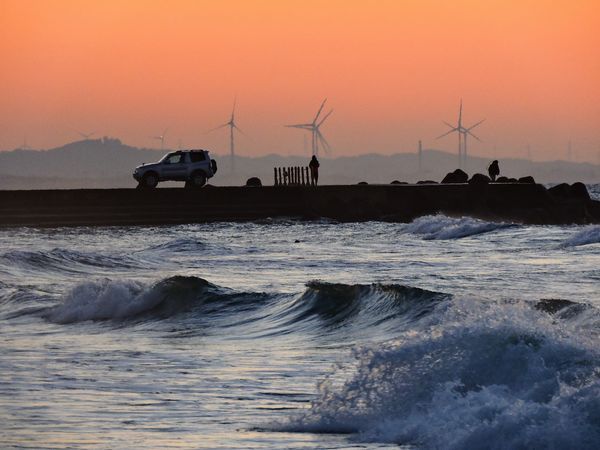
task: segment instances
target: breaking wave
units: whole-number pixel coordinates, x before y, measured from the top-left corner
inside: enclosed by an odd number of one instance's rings
[[[580,337],[578,327],[557,327],[552,317],[524,304],[487,304],[454,300],[452,308],[445,310],[441,322],[417,333],[407,332],[384,344],[356,349],[354,366],[337,369],[319,385],[317,398],[306,411],[273,428],[284,431],[328,433],[352,433],[361,442],[385,442],[413,445],[425,448],[471,449],[508,448],[597,448],[600,443],[600,355],[593,340]]]
[[[163,319],[181,312],[194,310],[199,318],[211,317],[210,326],[230,327],[250,323],[250,333],[256,336],[314,330],[318,332],[325,328],[329,330],[347,326],[364,330],[379,328],[383,331],[389,331],[403,324],[419,320],[431,313],[439,302],[449,299],[449,295],[406,286],[389,284],[334,284],[315,281],[308,283],[305,291],[300,294],[256,293],[237,292],[213,284],[201,278],[174,276],[149,285],[134,281],[119,281],[104,279],[79,283],[65,294],[60,304],[47,309],[43,317],[53,322],[66,324],[75,322],[90,321],[135,319],[142,316],[157,319]]]
[[[49,308],[44,315],[50,321],[62,324],[94,320],[123,319],[135,317],[151,312],[159,316],[168,316],[191,307],[194,303],[199,302],[206,298],[217,294],[218,288],[202,278],[175,276],[161,281],[149,287],[141,283],[133,281],[113,281],[109,279],[105,279],[78,284],[65,295],[62,304]]]
[[[449,295],[408,286],[393,284],[353,284],[327,283],[314,281],[307,284],[307,290],[293,303],[292,308],[301,309],[301,314],[294,319],[300,320],[304,317],[319,317],[326,321],[334,323],[342,323],[355,317],[366,321],[365,325],[376,325],[402,316],[406,320],[414,320],[431,312],[436,304],[449,298]]]
[[[497,230],[515,226],[514,224],[506,223],[498,223],[490,222],[468,217],[454,218],[441,215],[419,217],[412,222],[403,226],[402,231],[413,234],[422,235],[424,240],[458,239],[470,236],[491,232]]]
[[[564,247],[572,247],[600,243],[600,225],[591,225],[582,228],[582,229],[564,241],[561,246]]]

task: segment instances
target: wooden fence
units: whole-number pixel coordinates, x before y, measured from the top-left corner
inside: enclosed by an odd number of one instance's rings
[[[303,167],[298,166],[294,167],[284,167],[274,168],[274,186],[308,186],[313,185],[310,178],[310,172],[309,167]]]

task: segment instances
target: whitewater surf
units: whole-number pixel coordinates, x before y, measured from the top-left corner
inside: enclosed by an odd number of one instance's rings
[[[0,409],[3,421],[0,437],[3,448],[230,448],[453,448],[597,448],[600,443],[600,355],[597,350],[600,327],[600,242],[596,226],[531,226],[433,214],[407,224],[314,222],[303,223],[290,220],[135,228],[96,227],[0,230]]]

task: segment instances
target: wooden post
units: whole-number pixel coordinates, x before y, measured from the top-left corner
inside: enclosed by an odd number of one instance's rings
[[[301,172],[301,183],[303,187],[305,184],[305,178],[304,169],[301,167],[300,166]]]
[[[274,168],[274,186],[277,186],[278,184],[277,172],[277,168]]]

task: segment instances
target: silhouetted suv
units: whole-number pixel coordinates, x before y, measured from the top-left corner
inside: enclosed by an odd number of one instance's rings
[[[215,159],[210,159],[209,152],[205,150],[182,150],[169,153],[162,158],[159,162],[155,163],[144,164],[135,168],[133,176],[138,182],[138,188],[155,188],[160,181],[185,181],[185,188],[198,188],[204,186],[207,180],[216,174],[217,168]]]

